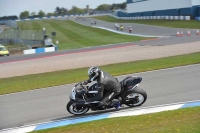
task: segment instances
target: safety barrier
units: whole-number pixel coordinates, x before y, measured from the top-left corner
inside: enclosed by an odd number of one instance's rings
[[[58,50],[58,48],[56,47],[49,47],[45,48],[41,48],[33,49],[24,50],[23,53],[26,54],[36,54],[48,52],[53,52]]]
[[[145,16],[131,17],[120,17],[112,15],[109,16],[119,19],[126,20],[160,20],[158,19],[162,20],[160,19],[164,20],[162,19],[167,20],[190,20],[190,16]]]
[[[197,17],[194,19],[199,20],[200,20],[200,17]]]

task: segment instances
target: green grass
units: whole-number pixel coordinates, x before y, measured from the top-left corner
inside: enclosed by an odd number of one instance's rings
[[[3,32],[15,30],[9,27],[7,29],[6,27],[3,31]]]
[[[177,109],[179,110],[160,112],[161,113],[148,114],[139,116],[135,116],[123,117],[106,119],[95,121],[78,124],[65,126],[56,128],[49,129],[38,131],[32,132],[35,133],[114,133],[167,133],[200,133],[200,107],[194,107],[196,108]]]
[[[139,41],[147,38],[141,37],[137,37],[119,34],[104,30],[90,27],[81,25],[69,20],[64,21],[58,20],[39,20],[37,21],[32,21],[18,22],[18,26],[23,30],[42,30],[44,26],[48,32],[46,33],[51,35],[51,32],[56,32],[57,35],[56,38],[53,38],[54,44],[56,40],[60,41],[58,46],[60,50],[65,49],[81,48],[84,47],[95,46],[111,44],[127,42]]]
[[[93,18],[109,22],[111,22],[116,23],[114,22],[123,23],[134,23],[145,24],[150,25],[161,26],[165,27],[180,28],[187,28],[196,29],[200,29],[200,21],[194,20],[187,21],[183,20],[121,20],[108,16],[95,16],[97,17],[93,17]]]
[[[79,69],[67,70],[62,71],[52,72],[39,74],[23,76],[19,77],[6,78],[0,79],[0,95],[5,94],[24,91],[29,90],[37,89],[47,87],[65,84],[72,83],[85,80],[88,78],[87,75],[87,69],[89,68],[83,68]],[[133,73],[160,69],[186,65],[191,64],[195,64],[200,63],[200,52],[196,53],[184,55],[165,58],[148,60],[140,61],[129,62],[125,63],[113,64],[104,66],[100,66],[101,69],[106,71],[115,76],[125,74],[131,74]]]

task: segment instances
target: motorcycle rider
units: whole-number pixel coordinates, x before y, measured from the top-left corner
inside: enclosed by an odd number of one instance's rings
[[[121,31],[125,28],[124,27],[123,25],[120,25],[120,29]]]
[[[108,108],[106,107],[111,106],[113,98],[121,92],[121,86],[119,82],[116,78],[113,77],[109,74],[101,70],[97,67],[92,66],[94,67],[89,68],[88,73],[89,79],[83,82],[84,85],[88,85],[86,84],[93,82],[91,81],[95,81],[97,82],[97,86],[98,91],[97,95],[93,98],[88,99],[86,100],[90,102],[95,101],[99,101],[100,99],[99,106],[100,107],[103,109]],[[117,110],[119,108],[121,104],[120,105],[121,100],[119,99],[114,99],[115,102],[114,105]],[[103,96],[104,91],[106,91],[105,95]]]

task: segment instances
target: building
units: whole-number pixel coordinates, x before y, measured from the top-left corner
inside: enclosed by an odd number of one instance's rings
[[[127,0],[127,8],[126,12],[122,12],[122,11],[117,12],[117,16],[120,17],[127,17],[146,16],[191,16],[192,18],[199,17],[200,17],[200,0]]]

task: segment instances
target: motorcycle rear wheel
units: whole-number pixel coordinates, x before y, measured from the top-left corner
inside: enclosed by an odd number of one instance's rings
[[[128,107],[133,107],[140,106],[146,101],[147,97],[147,93],[141,88],[138,87],[134,89],[129,92],[128,92],[124,95],[125,101],[125,105],[130,106]]]
[[[87,113],[85,112],[89,112],[87,111],[91,108],[87,107],[76,106],[75,102],[71,101],[69,101],[66,107],[68,112],[75,115],[81,115]]]

